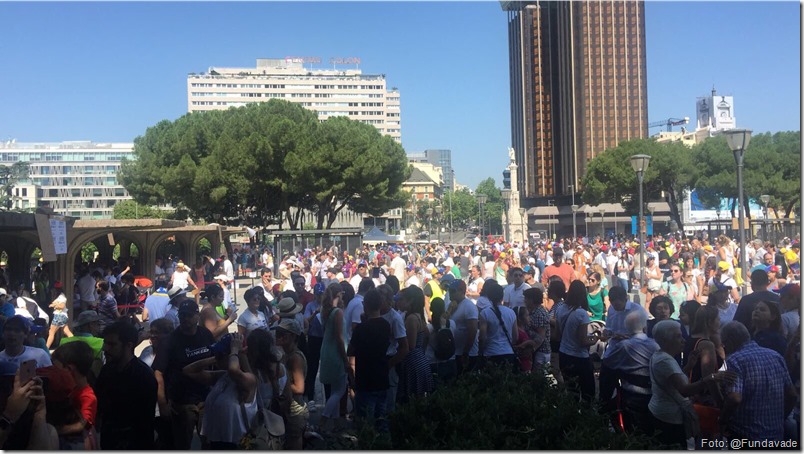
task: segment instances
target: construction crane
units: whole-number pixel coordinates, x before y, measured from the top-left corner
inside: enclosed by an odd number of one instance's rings
[[[657,127],[667,126],[667,131],[670,132],[672,131],[672,127],[675,126],[685,125],[689,123],[689,117],[685,117],[683,118],[669,118],[665,120],[649,123],[649,129]]]

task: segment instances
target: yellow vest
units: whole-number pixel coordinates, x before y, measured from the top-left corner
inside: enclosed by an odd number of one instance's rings
[[[446,293],[441,289],[439,281],[436,279],[431,279],[428,283],[431,289],[432,293],[431,300],[437,297],[443,300]]]

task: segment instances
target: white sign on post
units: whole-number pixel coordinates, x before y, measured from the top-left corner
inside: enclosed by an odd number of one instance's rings
[[[67,246],[66,223],[63,217],[55,217],[49,219],[55,252],[55,254],[67,254]]]

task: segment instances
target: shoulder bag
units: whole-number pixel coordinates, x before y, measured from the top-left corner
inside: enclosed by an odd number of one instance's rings
[[[285,430],[285,424],[282,417],[264,406],[259,390],[259,380],[256,395],[258,407],[257,413],[248,431],[241,439],[239,443],[239,448],[245,450],[279,450],[283,449]],[[242,401],[240,404],[242,416],[246,425],[249,425],[245,405]],[[273,401],[277,400],[277,393],[274,391]]]

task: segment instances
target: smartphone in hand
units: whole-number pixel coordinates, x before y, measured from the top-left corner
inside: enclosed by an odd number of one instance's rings
[[[27,383],[36,376],[36,360],[31,359],[23,362],[20,367],[20,384],[23,385]]]

